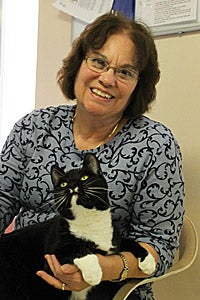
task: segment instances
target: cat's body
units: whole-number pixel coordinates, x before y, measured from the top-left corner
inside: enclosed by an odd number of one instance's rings
[[[120,250],[131,251],[139,260],[139,265],[142,270],[148,274],[152,273],[155,268],[155,263],[153,257],[143,248],[135,242],[123,239],[120,246],[119,237],[112,223],[112,218],[107,193],[107,187],[106,182],[101,172],[99,164],[93,154],[87,154],[84,160],[83,168],[69,171],[65,174],[62,170],[57,167],[52,167],[52,179],[55,189],[55,202],[59,215],[48,221],[20,229],[9,234],[3,235],[0,239],[0,290],[1,300],[39,300],[58,299],[83,300],[87,299],[87,294],[90,288],[80,292],[63,292],[52,287],[36,276],[36,272],[45,268],[49,271],[44,259],[45,254],[55,254],[61,264],[68,263],[73,263],[77,265],[82,272],[84,279],[92,286],[99,284],[102,277],[102,271],[95,253],[99,253],[105,255],[116,253]]]

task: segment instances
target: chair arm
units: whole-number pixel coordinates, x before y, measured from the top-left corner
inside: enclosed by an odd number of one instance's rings
[[[160,276],[143,279],[131,279],[126,282],[119,290],[113,298],[113,300],[126,300],[133,290],[135,290],[138,286],[143,285],[147,283],[153,283],[153,282],[161,280],[173,275],[177,274],[189,268],[193,263],[196,258],[198,250],[198,238],[196,230],[194,225],[190,219],[188,218],[190,217],[185,216],[184,220],[184,224],[180,239],[180,252],[179,261],[174,264],[166,273]]]

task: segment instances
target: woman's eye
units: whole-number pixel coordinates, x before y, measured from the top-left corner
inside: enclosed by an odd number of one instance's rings
[[[133,77],[133,72],[127,69],[119,69],[118,72],[119,75],[123,77]]]
[[[81,181],[84,181],[88,179],[90,177],[86,175],[81,177]]]
[[[127,80],[137,78],[138,76],[137,72],[135,70],[123,68],[118,68],[116,71],[117,75],[119,78]]]
[[[61,187],[63,188],[67,186],[67,182],[63,182],[60,184],[60,188]]]
[[[104,60],[100,58],[94,58],[92,61],[94,66],[99,68],[103,68],[102,69],[106,67],[107,65],[105,61],[106,60]]]

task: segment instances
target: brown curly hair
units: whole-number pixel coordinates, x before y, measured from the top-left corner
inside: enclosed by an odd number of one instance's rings
[[[62,68],[59,70],[57,75],[58,83],[63,93],[67,98],[72,100],[76,98],[74,91],[74,85],[76,77],[82,62],[89,51],[93,50],[100,49],[111,35],[123,32],[127,33],[127,34],[134,44],[136,48],[137,66],[139,74],[139,80],[136,87],[130,96],[129,103],[124,113],[127,117],[135,118],[140,116],[149,110],[150,105],[156,96],[156,85],[160,77],[160,72],[158,64],[157,50],[151,33],[147,27],[143,24],[127,18],[123,15],[105,14],[96,19],[93,23],[89,24],[80,35],[73,43],[72,48],[68,56],[64,59]]]

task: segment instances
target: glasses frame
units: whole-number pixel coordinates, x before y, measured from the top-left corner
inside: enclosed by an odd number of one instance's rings
[[[130,70],[129,68],[124,67],[125,71],[126,70],[130,72],[134,74],[133,75],[131,78],[131,76],[127,78],[121,78],[117,72],[117,70],[122,69],[123,69],[123,67],[122,66],[118,67],[114,67],[109,64],[104,58],[96,56],[85,56],[85,60],[89,70],[93,71],[100,74],[108,71],[111,69],[115,70],[114,71],[114,73],[117,79],[122,82],[131,82],[139,80],[139,75],[138,71],[134,69]],[[100,59],[105,62],[105,67],[101,69],[101,68],[96,67],[92,65],[89,65],[88,61],[91,62],[95,59]]]

